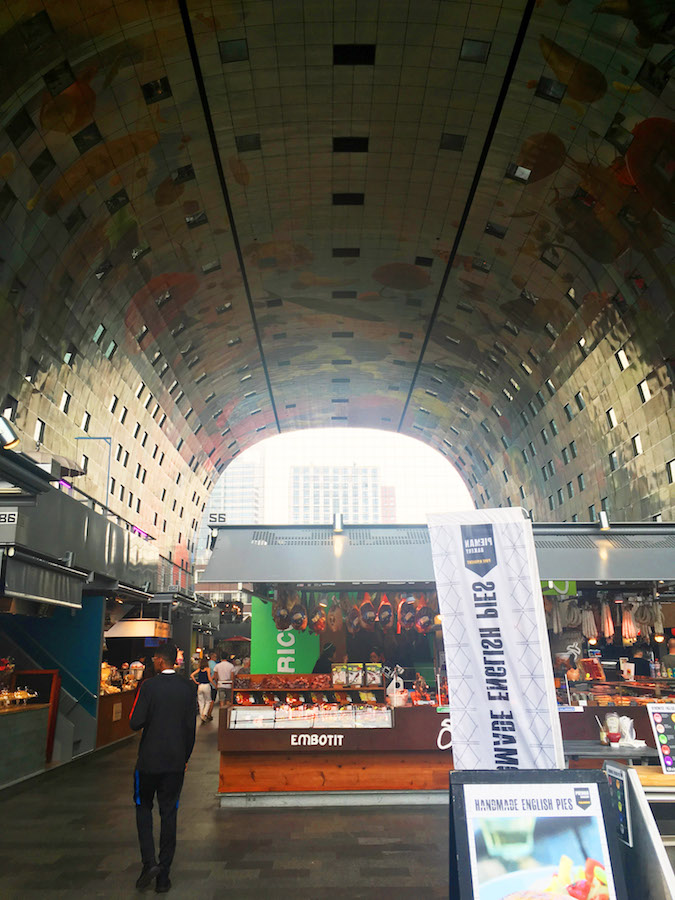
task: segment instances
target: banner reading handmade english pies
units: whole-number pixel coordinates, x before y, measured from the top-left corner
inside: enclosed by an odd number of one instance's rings
[[[445,647],[454,767],[458,769],[541,769],[564,768],[562,741],[545,618],[531,525],[523,510],[510,508],[431,515],[428,520]]]

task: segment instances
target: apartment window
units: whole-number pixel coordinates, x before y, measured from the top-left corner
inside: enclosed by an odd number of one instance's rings
[[[94,333],[92,339],[94,343],[99,344],[104,335],[106,330],[103,324],[99,324]]]
[[[549,440],[547,432],[545,428],[542,428],[540,433],[543,442],[546,446],[549,442]]]
[[[128,498],[128,504],[129,508],[131,508],[133,503],[133,499],[134,495],[131,491],[129,491]]]
[[[547,461],[547,467],[550,477],[554,476],[555,472],[554,464],[552,460],[551,459]]]
[[[90,414],[85,410],[82,420],[81,425],[81,429],[86,433],[89,431],[91,418]]]
[[[583,474],[584,473],[582,473],[577,476],[577,482],[579,491],[582,492],[585,490],[585,478]]]
[[[565,465],[569,464],[570,458],[569,451],[567,447],[563,447],[562,450],[562,458]]]
[[[144,408],[147,410],[153,398],[152,394],[148,394],[144,403]]]
[[[125,421],[128,413],[128,411],[127,407],[123,406],[121,411],[120,413],[119,420],[122,425]]]
[[[595,506],[596,505],[592,504],[588,507],[588,511],[589,521],[591,522],[595,522],[596,520],[596,511]]]
[[[563,490],[558,488],[557,493],[557,497],[558,505],[562,505],[564,503],[564,499]]]
[[[615,355],[616,360],[620,370],[623,371],[629,367],[630,362],[624,349],[622,347]]]
[[[126,468],[129,460],[129,451],[125,451],[124,454],[124,458],[122,463],[124,468]]]
[[[555,503],[554,496],[549,494],[548,499],[549,509],[554,511],[555,507]]]
[[[521,453],[524,463],[528,464],[528,457],[527,452],[524,448],[522,451],[521,449]]]
[[[673,460],[668,461],[666,465],[667,474],[669,483],[675,483],[675,459],[671,459]]]
[[[608,512],[608,499],[608,497],[601,498],[601,507],[602,511]]]
[[[109,412],[114,413],[117,407],[119,400],[119,398],[115,395],[113,395],[110,402],[109,407]]]
[[[582,411],[586,406],[583,396],[581,392],[577,392],[575,395],[575,400],[579,411]]]
[[[519,488],[519,492],[521,499],[525,500],[525,493],[523,485],[520,485]]]
[[[157,444],[155,444],[154,447],[152,454],[152,458],[155,459],[157,455],[159,449]]]
[[[12,396],[8,394],[5,399],[2,411],[2,416],[11,422],[15,421],[18,407],[18,401]]]
[[[606,416],[608,424],[610,429],[612,429],[616,427],[618,423],[616,415],[613,407],[610,407],[606,412]]]
[[[632,436],[631,440],[633,452],[633,456],[637,456],[642,454],[643,450],[642,445],[640,434],[639,433]]]
[[[34,430],[34,438],[37,443],[42,443],[44,439],[45,427],[45,423],[41,418],[37,418]]]
[[[542,475],[544,481],[547,482],[549,478],[549,474],[546,465],[545,465],[541,467],[541,471]]]
[[[140,498],[138,498],[136,504],[136,513],[140,513],[140,508],[141,502]]]
[[[533,443],[532,442],[528,442],[528,447],[532,456],[532,457],[536,456],[536,449]]]
[[[642,403],[646,403],[652,397],[651,392],[647,380],[642,380],[637,386],[640,398]]]
[[[568,403],[566,404],[565,404],[563,408],[567,418],[569,422],[570,421],[574,418],[574,414],[570,404]]]
[[[181,474],[180,471],[177,475],[176,480],[176,485],[179,485],[181,480]]]
[[[116,450],[116,458],[115,456],[116,461],[120,461],[123,452],[123,448],[121,444],[118,443]]]
[[[161,452],[160,457],[158,463],[159,467],[163,465],[164,458],[165,456],[164,452]]]
[[[71,400],[71,394],[66,391],[63,391],[59,409],[65,414],[69,413],[68,412]]]
[[[578,522],[578,514],[574,513],[571,518],[571,522],[575,523]]]
[[[141,427],[139,422],[137,422],[134,429],[133,434],[135,440],[138,436]]]
[[[566,486],[568,498],[571,499],[574,497],[574,489],[573,482],[569,481]]]
[[[572,440],[569,445],[570,451],[573,458],[577,458],[578,454],[577,448],[576,444],[574,440]]]
[[[508,479],[508,475],[505,469],[502,473],[503,474],[503,478],[506,484],[510,480]]]
[[[141,380],[138,387],[135,395],[137,399],[141,399],[140,398],[145,388],[145,384]]]
[[[146,444],[148,439],[148,435],[147,431],[143,433],[143,437],[141,443],[141,447],[143,447],[144,448]]]
[[[117,349],[117,345],[115,341],[111,340],[108,345],[104,353],[105,357],[109,360],[112,359]]]
[[[141,469],[141,464],[139,463],[137,463],[137,467],[135,473],[135,478],[138,479],[140,475]]]
[[[64,354],[63,361],[68,366],[72,367],[75,360],[77,354],[77,350],[74,344],[71,343]]]
[[[109,491],[110,489],[110,494],[114,494],[116,486],[116,482],[114,477],[110,477],[110,486]]]
[[[120,485],[119,497],[120,501],[124,500],[125,493],[125,489],[123,485]]]
[[[549,425],[551,429],[552,434],[554,435],[558,435],[559,431],[554,419],[553,421],[553,419],[549,421]]]
[[[585,358],[588,354],[588,349],[586,339],[582,336],[577,343],[581,352],[582,356]]]
[[[556,389],[551,379],[547,379],[545,382],[546,387],[550,395],[551,396],[552,396],[556,393]]]
[[[616,471],[619,465],[617,452],[614,450],[609,453],[609,459],[610,471]]]
[[[166,489],[165,487],[162,491],[161,498],[161,502],[165,502],[164,501],[166,497]]]

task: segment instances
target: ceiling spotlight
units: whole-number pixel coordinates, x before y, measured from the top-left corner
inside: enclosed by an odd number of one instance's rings
[[[656,634],[654,637],[655,642],[660,643],[664,642],[665,638],[663,634]]]
[[[606,531],[610,530],[610,524],[608,515],[606,511],[602,510],[599,513],[600,531]]]
[[[20,440],[12,425],[4,416],[0,416],[0,445],[6,450],[11,450],[18,446]]]

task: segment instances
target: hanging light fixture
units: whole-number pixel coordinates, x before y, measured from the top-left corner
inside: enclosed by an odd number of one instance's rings
[[[4,416],[0,416],[0,444],[5,450],[9,450],[13,449],[19,445],[20,440],[11,423]]]

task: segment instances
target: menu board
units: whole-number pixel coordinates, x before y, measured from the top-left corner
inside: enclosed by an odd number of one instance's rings
[[[631,847],[633,846],[630,804],[627,787],[626,774],[625,770],[612,765],[606,762],[604,766],[610,790],[610,798],[616,813],[617,823],[618,838]]]
[[[675,774],[675,703],[654,703],[646,705],[660,760],[663,774]]]
[[[451,799],[450,896],[463,900],[509,900],[522,897],[594,896],[609,900],[627,900],[616,840],[617,824],[610,802],[607,780],[602,772],[586,770],[549,771],[533,770],[516,772],[451,772]]]

